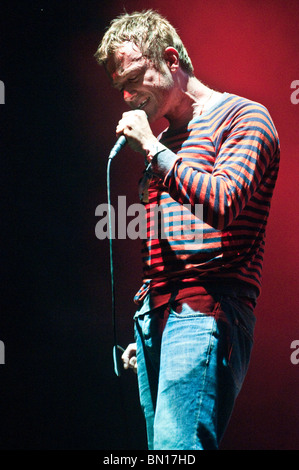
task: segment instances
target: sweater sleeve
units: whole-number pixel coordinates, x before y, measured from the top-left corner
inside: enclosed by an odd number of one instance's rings
[[[220,133],[216,135],[214,143],[215,147],[215,162],[211,173],[207,173],[204,169],[200,170],[200,165],[195,168],[188,163],[184,162],[184,157],[178,154],[178,158],[164,178],[164,183],[173,199],[182,204],[191,204],[192,209],[197,204],[203,204],[203,221],[216,229],[222,230],[229,226],[240,213],[260,186],[262,181],[278,150],[278,136],[270,115],[265,107],[256,103],[249,102],[236,112],[234,116]],[[197,153],[200,157],[200,146]]]

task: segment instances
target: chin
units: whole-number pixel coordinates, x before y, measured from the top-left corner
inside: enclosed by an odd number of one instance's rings
[[[145,110],[149,123],[152,123],[163,117],[163,115],[159,115],[161,114],[157,111],[149,111]]]

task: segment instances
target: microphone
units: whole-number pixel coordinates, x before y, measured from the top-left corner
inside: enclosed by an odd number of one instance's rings
[[[119,152],[125,145],[127,142],[126,137],[123,135],[121,135],[116,142],[111,151],[109,157],[110,160],[112,160]]]

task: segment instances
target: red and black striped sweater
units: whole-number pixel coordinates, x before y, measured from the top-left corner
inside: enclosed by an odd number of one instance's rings
[[[144,283],[134,298],[139,304],[148,291],[159,295],[159,289],[165,293],[175,281],[185,285],[201,286],[207,283],[239,283],[253,287],[259,296],[260,291],[265,239],[265,231],[273,192],[278,172],[280,152],[278,135],[268,111],[263,105],[232,94],[224,93],[221,101],[205,113],[191,120],[188,125],[173,135],[167,130],[160,136],[160,141],[178,156],[177,160],[164,179],[153,177],[148,189],[149,200],[145,205],[147,213],[147,237],[143,242],[142,254]],[[153,221],[157,221],[157,208],[160,215],[160,233],[153,229]],[[192,228],[191,235],[184,229],[186,210],[189,215],[187,226]],[[201,219],[196,211],[196,207],[202,207]],[[201,237],[194,237],[194,229],[200,233]]]

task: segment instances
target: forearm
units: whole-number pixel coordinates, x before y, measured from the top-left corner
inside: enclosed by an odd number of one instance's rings
[[[223,144],[212,169],[200,163],[190,162],[188,155],[182,151],[177,155],[165,148],[152,159],[152,166],[153,172],[162,178],[166,190],[174,200],[183,205],[190,205],[192,211],[196,211],[196,205],[203,205],[203,221],[217,230],[221,230],[229,226],[245,207],[257,189],[275,155],[277,143],[274,135],[271,140],[268,134],[264,136],[259,130],[248,126],[251,133],[247,134],[243,129],[235,131]],[[198,150],[199,161],[205,159]]]
[[[202,205],[203,209],[203,221],[215,229],[222,230],[230,224],[240,210],[245,206],[247,199],[245,192],[240,191],[233,182],[221,175],[216,175],[204,172],[193,168],[178,158],[170,170],[169,170],[164,179],[164,184],[168,192],[172,198],[181,204],[191,207],[192,212],[196,212],[196,205]]]
[[[163,180],[168,191],[172,198],[181,204],[190,206],[192,211],[196,209],[196,205],[202,204],[204,221],[215,228],[222,228],[233,219],[234,205],[233,197],[235,189],[224,177],[204,173],[184,163],[180,157],[169,149],[159,142],[152,141],[150,145],[147,146],[146,155],[147,160],[150,164],[152,172]],[[208,186],[210,189],[209,197],[207,197],[206,190]]]

